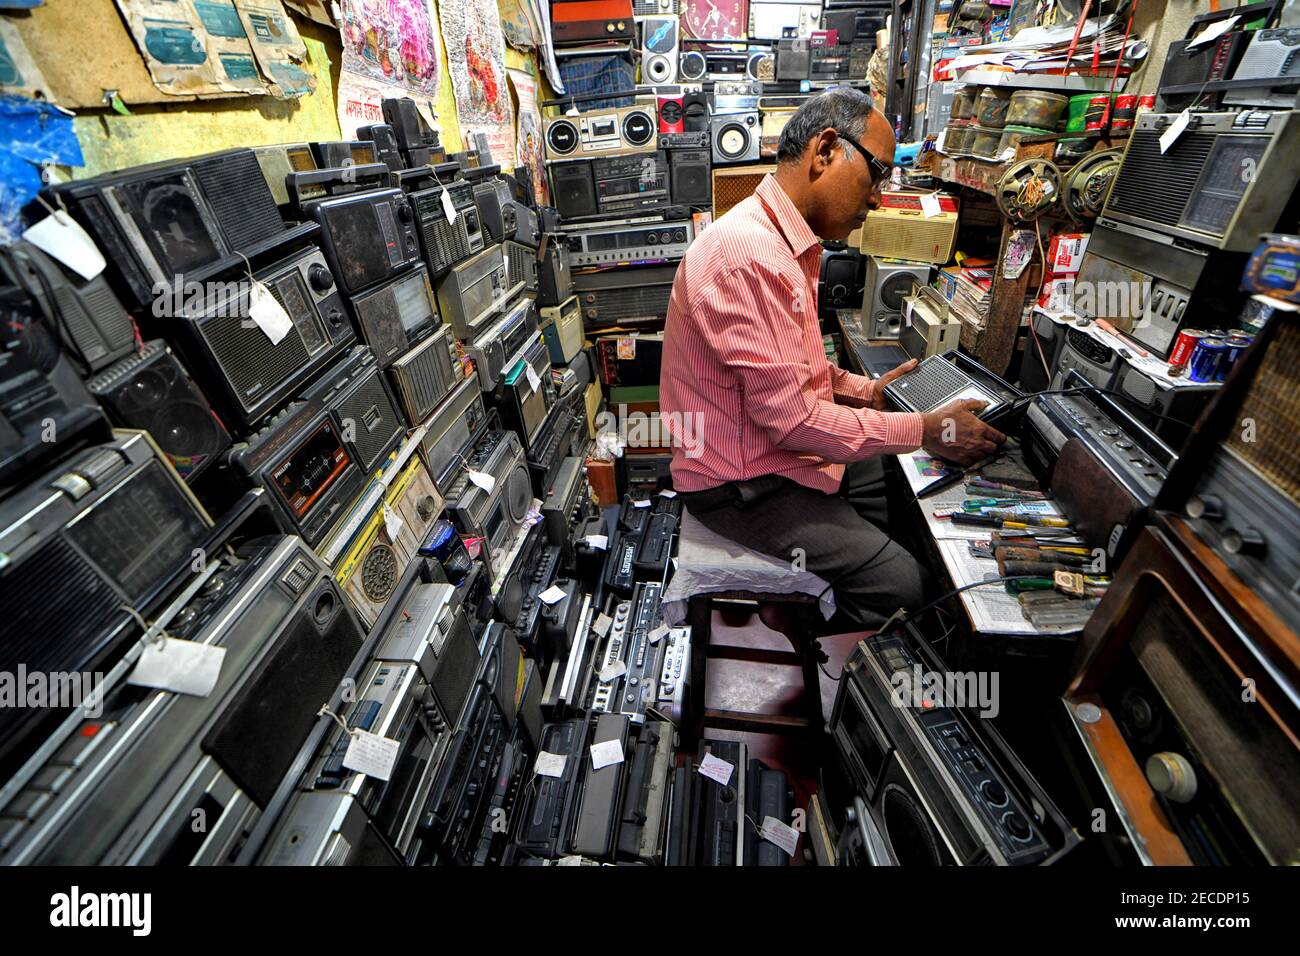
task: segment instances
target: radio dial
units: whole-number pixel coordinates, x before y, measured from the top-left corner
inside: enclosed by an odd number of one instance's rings
[[[338,327],[342,325],[345,317],[340,309],[336,308],[332,308],[327,315],[332,326]]]
[[[417,504],[417,512],[422,519],[426,521],[435,515],[437,510],[435,498],[430,495],[426,495],[421,498]]]
[[[1145,769],[1146,776],[1152,788],[1173,802],[1188,803],[1195,797],[1197,789],[1197,781],[1194,768],[1184,756],[1175,752],[1157,752],[1148,758]]]
[[[1190,518],[1217,521],[1224,516],[1223,502],[1219,496],[1210,494],[1190,497],[1186,505],[1186,513]]]
[[[317,263],[312,265],[308,271],[308,280],[313,290],[322,294],[328,292],[334,285],[334,280],[332,274],[328,268],[322,264]]]
[[[411,223],[414,218],[414,214],[409,204],[404,203],[398,207],[398,214],[400,219],[405,223]]]
[[[1257,557],[1261,557],[1267,549],[1267,542],[1259,531],[1250,527],[1246,527],[1239,530],[1231,529],[1225,533],[1222,540],[1224,549],[1230,554]]]

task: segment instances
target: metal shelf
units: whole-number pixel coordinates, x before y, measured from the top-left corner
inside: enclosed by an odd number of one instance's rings
[[[1188,94],[1197,94],[1201,92],[1231,91],[1245,89],[1300,89],[1300,76],[1233,80],[1222,80],[1180,85],[1160,88],[1161,96]]]
[[[1109,75],[1088,76],[1039,73],[1013,73],[1004,71],[982,70],[975,68],[959,73],[956,80],[961,83],[1067,92],[1105,92],[1110,89],[1111,79]],[[1115,92],[1122,92],[1127,78],[1121,76],[1115,80]]]

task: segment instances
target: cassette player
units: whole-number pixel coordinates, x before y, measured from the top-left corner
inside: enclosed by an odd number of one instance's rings
[[[474,360],[479,383],[484,391],[491,391],[496,388],[503,372],[511,366],[529,344],[537,339],[538,329],[536,308],[532,300],[522,299],[511,306],[510,311],[497,323],[486,331],[478,341],[465,345],[466,353]]]
[[[669,173],[667,155],[663,150],[636,156],[602,157],[593,161],[593,174],[596,190],[598,208],[601,214],[632,213],[669,204]]]
[[[575,268],[681,260],[694,237],[694,226],[690,219],[638,225],[621,225],[569,231],[567,238],[571,265]]]

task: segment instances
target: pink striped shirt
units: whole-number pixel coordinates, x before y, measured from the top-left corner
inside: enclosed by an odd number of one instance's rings
[[[817,238],[774,177],[769,174],[754,193],[723,216],[696,239],[676,272],[667,316],[660,385],[660,410],[673,439],[673,486],[688,493],[774,473],[829,494],[838,490],[846,463],[882,454],[914,451],[924,436],[920,414],[884,413],[867,407],[875,385],[870,379],[832,366],[826,359],[818,322],[817,295],[821,248]]]

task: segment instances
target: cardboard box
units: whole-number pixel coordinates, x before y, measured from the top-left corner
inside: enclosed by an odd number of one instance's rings
[[[1079,271],[1087,247],[1089,236],[1083,233],[1058,233],[1051,237],[1047,252],[1047,270],[1049,274],[1056,276],[1074,275]]]

